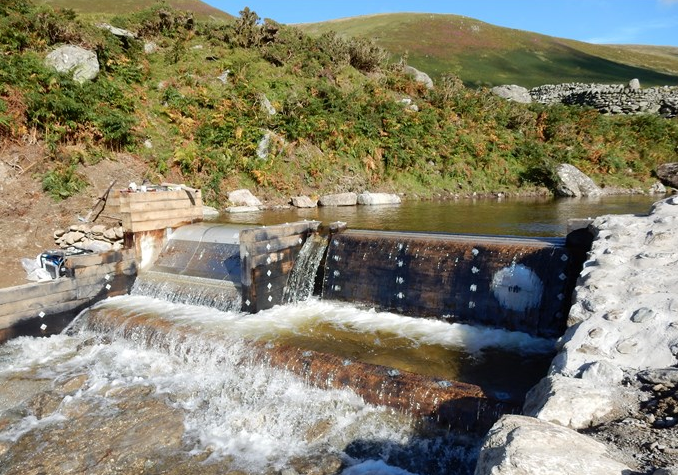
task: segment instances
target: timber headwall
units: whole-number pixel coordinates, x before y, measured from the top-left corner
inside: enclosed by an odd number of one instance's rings
[[[61,331],[80,311],[105,298],[128,293],[136,277],[137,269],[134,252],[130,249],[103,253],[67,256],[64,261],[65,276],[49,281],[32,283],[0,290],[0,343],[18,334],[52,334]]]
[[[327,254],[324,272],[323,299],[362,303],[403,314],[437,318],[452,322],[460,322],[498,327],[545,337],[559,337],[564,330],[573,287],[587,249],[586,238],[575,244],[576,239],[503,237],[421,233],[360,231],[348,230],[332,236]]]
[[[248,229],[241,231],[239,236],[240,248],[242,296],[242,311],[254,313],[282,303],[285,287],[299,252],[309,235],[317,231],[320,225],[319,221],[305,221],[301,222],[273,226]]]

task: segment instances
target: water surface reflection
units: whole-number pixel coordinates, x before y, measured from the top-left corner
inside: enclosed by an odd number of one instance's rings
[[[554,199],[548,198],[494,199],[468,199],[453,201],[406,201],[400,205],[389,206],[320,207],[312,209],[291,209],[238,214],[224,214],[217,219],[221,222],[260,225],[270,225],[303,220],[317,220],[327,223],[334,221],[345,221],[351,228],[410,231],[421,231],[503,235],[546,236],[565,236],[569,219],[595,217],[607,214],[646,214],[653,203],[662,197],[657,195],[620,195],[591,198]]]

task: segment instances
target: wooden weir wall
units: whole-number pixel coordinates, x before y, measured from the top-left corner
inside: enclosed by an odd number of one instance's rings
[[[254,313],[274,306],[283,303],[284,288],[295,261],[302,246],[310,234],[317,231],[321,223],[317,221],[305,221],[288,224],[248,229],[240,231],[240,243],[242,299],[242,310],[247,312]]]
[[[332,236],[327,253],[322,292],[322,299],[362,303],[407,315],[438,318],[451,322],[478,324],[524,332],[538,336],[552,338],[562,335],[565,328],[571,295],[585,255],[590,246],[585,235],[576,240],[576,233],[569,238],[538,238],[348,230]]]
[[[39,334],[47,335],[59,332],[82,310],[105,298],[128,293],[136,277],[137,269],[134,252],[130,249],[96,254],[66,256],[64,263],[66,276],[51,281],[31,283],[10,288],[0,289],[0,343],[20,334]]]

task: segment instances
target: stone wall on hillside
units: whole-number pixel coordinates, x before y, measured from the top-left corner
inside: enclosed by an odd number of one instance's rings
[[[562,103],[568,105],[586,106],[595,108],[602,113],[613,114],[633,114],[644,113],[659,114],[666,117],[675,117],[678,113],[678,86],[667,86],[647,88],[641,88],[638,80],[632,80],[628,85],[618,84],[599,84],[569,83],[539,86],[528,90],[533,101],[545,104]]]

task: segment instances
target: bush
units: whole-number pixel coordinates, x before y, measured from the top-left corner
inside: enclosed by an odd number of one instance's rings
[[[60,165],[45,173],[42,178],[42,182],[43,190],[47,192],[55,201],[60,201],[76,194],[87,187],[87,182],[77,174],[76,170],[77,164],[71,164],[66,166]]]

